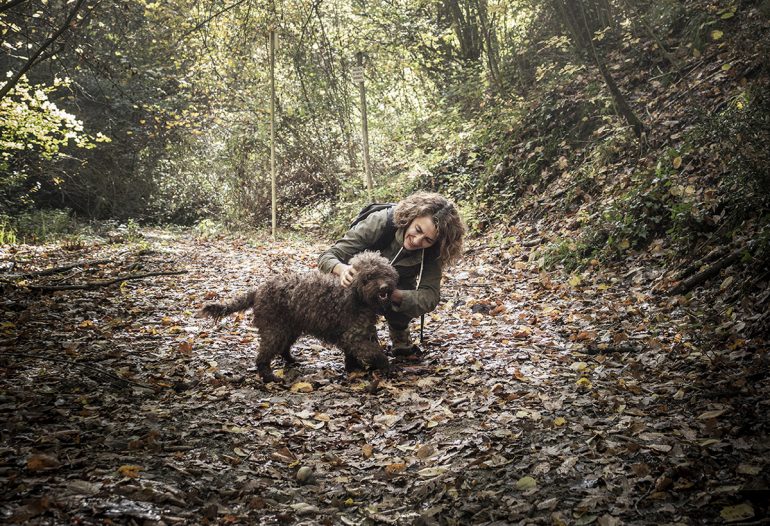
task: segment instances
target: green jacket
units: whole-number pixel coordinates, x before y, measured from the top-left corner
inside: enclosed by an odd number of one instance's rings
[[[424,266],[419,288],[415,290],[417,278],[420,271],[420,265],[424,250],[412,251],[402,250],[404,237],[404,228],[396,230],[394,239],[389,246],[381,251],[381,255],[389,260],[399,274],[399,288],[403,290],[403,299],[400,305],[393,305],[393,311],[415,318],[436,308],[440,298],[440,285],[442,274],[440,260],[429,255],[430,251],[426,251],[424,257]],[[345,236],[320,255],[317,266],[322,272],[331,273],[335,266],[340,263],[347,264],[354,255],[368,249],[373,246],[386,226],[388,210],[381,210],[371,214],[348,231]],[[397,259],[392,261],[398,255]]]

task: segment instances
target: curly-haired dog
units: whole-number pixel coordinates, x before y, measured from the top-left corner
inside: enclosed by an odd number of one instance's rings
[[[203,307],[201,314],[218,320],[230,314],[252,308],[253,312],[253,323],[257,328],[261,339],[257,360],[258,372],[265,382],[278,381],[269,367],[274,356],[281,355],[287,363],[295,363],[289,349],[301,334],[308,334],[338,346],[345,353],[345,366],[348,371],[364,367],[387,371],[389,366],[387,358],[380,348],[377,338],[375,325],[378,312],[389,302],[391,293],[396,289],[398,274],[386,259],[373,252],[364,252],[351,259],[350,264],[358,271],[354,281],[348,289],[341,286],[336,276],[314,272],[287,275],[270,278],[255,290],[228,304],[213,304]]]

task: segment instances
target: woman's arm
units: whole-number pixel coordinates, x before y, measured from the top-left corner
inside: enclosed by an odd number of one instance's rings
[[[352,228],[341,238],[319,256],[318,261],[318,267],[321,272],[332,273],[340,277],[341,281],[349,276],[348,284],[353,279],[349,274],[351,269],[347,263],[353,256],[372,247],[376,242],[387,225],[387,209],[373,213]]]

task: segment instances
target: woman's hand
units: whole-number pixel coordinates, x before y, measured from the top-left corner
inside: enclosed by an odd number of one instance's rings
[[[346,288],[350,286],[356,276],[357,272],[352,266],[340,263],[333,268],[333,273],[339,276],[341,285]]]
[[[401,290],[399,289],[395,289],[391,294],[390,299],[392,303],[396,305],[400,305],[403,299],[403,295]]]

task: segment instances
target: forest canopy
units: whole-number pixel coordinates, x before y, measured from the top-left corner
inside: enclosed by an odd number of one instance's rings
[[[682,107],[685,115],[669,115],[662,96],[682,85],[693,67],[707,63],[713,77],[732,80],[748,71],[742,86],[713,102],[723,116],[730,111],[739,120],[765,111],[767,103],[751,85],[760,67],[749,52],[743,64],[723,60],[729,40],[741,40],[740,27],[767,20],[768,2],[640,2],[600,0],[534,2],[529,0],[437,0],[384,2],[294,1],[266,4],[252,0],[88,1],[12,1],[0,5],[3,53],[0,62],[6,80],[1,90],[0,204],[6,218],[37,209],[64,209],[84,218],[191,224],[208,217],[233,225],[261,226],[270,218],[270,79],[268,34],[276,32],[276,138],[280,225],[290,227],[310,204],[326,218],[341,210],[347,218],[364,199],[359,93],[352,74],[359,56],[364,62],[372,169],[379,199],[396,198],[409,188],[430,187],[447,192],[467,205],[471,223],[481,228],[507,213],[528,193],[541,191],[576,164],[586,173],[617,155],[653,148],[675,160],[690,138],[680,131],[672,138],[665,127],[673,120],[705,136],[720,127],[700,108]],[[743,168],[761,171],[762,156],[753,146]],[[765,176],[747,176],[756,191],[767,182]]]

